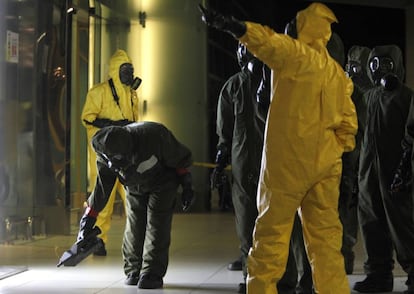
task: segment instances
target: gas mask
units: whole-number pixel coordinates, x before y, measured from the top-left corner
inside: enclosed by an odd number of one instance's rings
[[[110,169],[117,173],[127,170],[130,165],[131,165],[131,161],[127,155],[119,154],[105,154],[101,153],[101,155],[105,160],[107,164]]]
[[[399,84],[399,80],[397,76],[396,75],[392,73],[388,73],[381,78],[380,83],[383,88],[388,91],[392,91],[396,89],[397,88]]]
[[[138,89],[142,81],[139,77],[134,77],[133,75],[134,71],[133,67],[131,63],[125,63],[120,66],[119,72],[119,76],[121,83],[131,87],[134,90]]]
[[[243,69],[254,57],[247,49],[245,45],[241,43],[238,44],[237,53],[237,58],[239,66]]]
[[[351,78],[355,85],[361,88],[361,89],[365,89],[369,88],[372,84],[365,70],[359,62],[357,61],[350,60],[345,66],[345,70],[346,74],[349,78]]]
[[[381,85],[381,79],[388,74],[393,73],[394,67],[394,62],[391,57],[385,56],[374,56],[369,62],[369,68],[371,72],[374,83],[378,86]]]
[[[100,129],[96,134],[93,139],[92,143],[95,149],[100,156],[105,162],[108,167],[114,172],[119,173],[128,169],[132,165],[133,151],[133,144],[131,135],[127,129],[123,127],[117,126],[111,126]]]
[[[295,39],[297,39],[298,35],[297,33],[296,18],[295,18],[290,21],[290,22],[286,24],[285,28],[284,33],[285,34]]]
[[[349,61],[345,66],[345,70],[348,76],[348,77],[352,78],[357,77],[362,75],[362,67],[360,63],[353,61]]]

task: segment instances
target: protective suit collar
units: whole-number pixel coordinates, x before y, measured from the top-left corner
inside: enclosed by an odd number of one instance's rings
[[[395,65],[390,73],[392,73],[396,75],[398,79],[402,82],[404,78],[405,71],[403,63],[403,59],[401,50],[398,46],[394,45],[385,45],[381,46],[377,46],[372,49],[369,55],[368,60],[366,67],[367,74],[372,82],[374,83],[374,78],[372,73],[369,67],[369,62],[376,56],[385,56],[389,57],[393,60]]]
[[[296,23],[297,27],[298,39],[299,40],[307,44],[313,48],[319,51],[325,49],[327,43],[331,36],[331,24],[338,21],[335,15],[328,7],[323,4],[319,3],[313,3],[305,9],[298,12],[296,16]]]

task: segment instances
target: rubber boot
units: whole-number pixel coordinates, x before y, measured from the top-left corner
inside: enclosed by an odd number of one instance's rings
[[[241,271],[242,269],[242,259],[240,256],[240,258],[228,264],[228,265],[227,269],[231,271]]]
[[[353,289],[358,292],[363,293],[370,293],[387,292],[391,292],[393,288],[393,276],[390,272],[390,274],[368,274],[366,278],[362,281],[358,282],[355,283]]]
[[[408,288],[406,289],[408,290],[404,291],[404,294],[414,294],[414,276],[411,276],[409,275],[407,280],[405,284],[406,284]]]

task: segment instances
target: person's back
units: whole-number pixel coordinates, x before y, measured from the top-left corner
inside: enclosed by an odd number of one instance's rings
[[[251,31],[251,38],[243,36],[240,40],[249,44],[254,37],[261,35],[262,42],[254,53],[274,71],[274,93],[268,117],[258,203],[259,215],[256,225],[255,239],[249,260],[252,277],[248,282],[248,290],[274,293],[268,288],[262,288],[258,285],[271,274],[279,277],[283,268],[275,267],[262,268],[264,264],[269,264],[270,260],[285,260],[285,253],[278,245],[280,238],[273,241],[265,236],[287,235],[286,226],[290,226],[290,216],[300,205],[309,258],[313,269],[315,290],[323,292],[331,289],[335,283],[338,293],[350,292],[340,249],[342,238],[342,227],[338,219],[338,188],[341,171],[341,157],[343,152],[352,150],[357,123],[355,109],[350,98],[353,87],[340,65],[330,57],[325,47],[330,35],[330,22],[335,20],[334,15],[319,6],[313,6],[297,14],[298,42],[285,35],[271,33],[261,27],[247,23],[247,32]],[[318,15],[322,18],[321,23],[312,23],[313,16]],[[317,218],[331,224],[329,228],[316,221]],[[323,231],[331,236],[329,241],[317,231]],[[278,48],[273,51],[269,48]]]
[[[271,159],[281,164],[284,170],[278,181],[278,185],[286,186],[290,189],[295,183],[296,178],[300,178],[308,182],[307,186],[297,188],[301,190],[309,188],[327,168],[329,168],[343,150],[338,147],[337,138],[332,130],[341,128],[342,112],[344,108],[344,103],[352,103],[345,100],[345,93],[352,94],[352,82],[346,78],[342,69],[328,56],[326,51],[319,52],[303,44],[303,51],[307,52],[307,58],[302,59],[300,55],[286,53],[292,65],[285,72],[284,68],[279,71],[275,63],[276,78],[273,82],[277,87],[272,101],[268,119],[268,131],[266,135],[267,145],[272,145],[271,149],[267,147],[267,152],[272,153]],[[351,138],[349,145],[344,147],[348,151],[354,146]],[[282,40],[282,42],[290,42],[293,40]],[[350,138],[344,138],[344,144]],[[306,167],[297,170],[297,166]],[[310,59],[315,62],[309,64]],[[355,114],[350,112],[349,117]],[[280,38],[286,38],[282,34]],[[279,169],[279,165],[274,167]]]
[[[273,70],[272,97],[267,123],[257,198],[258,208],[258,215],[255,226],[253,244],[249,252],[248,263],[247,293],[278,293],[274,283],[279,281],[285,270],[289,250],[289,242],[295,214],[298,208],[301,216],[307,251],[312,270],[315,293],[337,293],[346,294],[350,293],[349,284],[345,271],[343,257],[340,251],[342,240],[342,225],[339,219],[338,211],[339,185],[342,167],[342,153],[354,149],[357,126],[357,119],[354,105],[351,99],[353,85],[339,64],[329,56],[326,45],[331,35],[331,23],[338,20],[328,7],[320,3],[313,3],[307,8],[297,13],[296,20],[297,39],[275,32],[269,28],[255,23],[239,21],[233,17],[227,17],[201,7],[202,17],[206,23],[216,28],[230,33],[241,42],[258,58]]]

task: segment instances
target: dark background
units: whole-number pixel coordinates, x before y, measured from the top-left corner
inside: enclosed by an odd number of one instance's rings
[[[339,34],[343,41],[346,53],[351,46],[356,45],[366,46],[371,48],[379,45],[394,44],[400,47],[405,57],[405,13],[404,9],[332,3],[324,3],[334,12],[339,22],[332,25],[332,30]],[[208,81],[209,111],[211,115],[209,120],[210,128],[210,139],[212,143],[210,148],[211,160],[215,159],[216,145],[218,138],[215,133],[216,110],[218,97],[221,89],[227,79],[239,70],[235,54],[237,46],[237,41],[227,34],[208,27]],[[241,20],[252,21],[266,25],[278,32],[282,33],[286,24],[296,16],[296,12],[307,7],[312,2],[306,1],[248,0],[210,0],[208,7],[227,15],[232,15]]]

